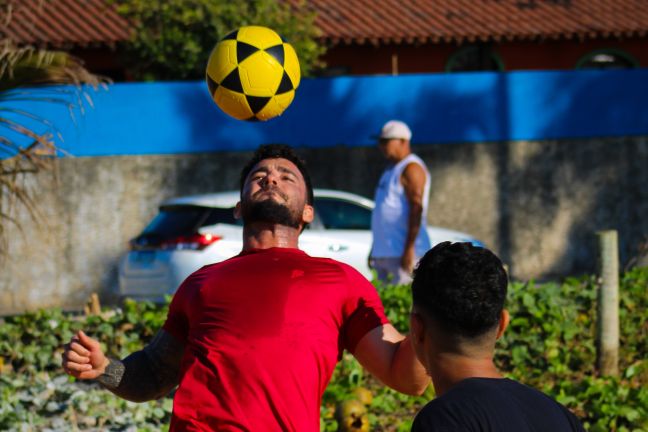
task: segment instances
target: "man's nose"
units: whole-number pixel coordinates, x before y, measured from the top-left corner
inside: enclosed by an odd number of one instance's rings
[[[268,185],[273,184],[271,185],[276,185],[279,177],[276,173],[270,172],[263,177],[262,185]]]

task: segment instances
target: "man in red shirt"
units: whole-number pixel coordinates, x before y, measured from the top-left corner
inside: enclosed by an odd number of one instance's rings
[[[187,278],[174,295],[164,327],[145,348],[121,360],[109,359],[102,352],[97,341],[80,332],[66,345],[62,365],[69,374],[81,379],[96,379],[113,393],[128,400],[144,401],[162,397],[176,386],[171,431],[317,431],[322,394],[344,349],[349,350],[365,368],[388,386],[407,394],[421,394],[430,381],[414,353],[409,339],[398,332],[387,320],[380,300],[373,286],[350,266],[329,259],[311,257],[298,249],[298,237],[305,226],[313,220],[313,194],[310,179],[303,162],[286,145],[261,146],[243,170],[241,177],[241,200],[234,211],[243,221],[243,251],[231,259],[204,267]]]

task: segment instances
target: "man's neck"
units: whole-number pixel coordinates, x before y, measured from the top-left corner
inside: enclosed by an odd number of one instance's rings
[[[262,223],[255,223],[244,226],[243,233],[243,250],[256,249],[266,249],[274,247],[289,248],[298,248],[298,241],[300,230],[290,227],[282,225]]]
[[[468,378],[480,377],[485,378],[503,378],[495,366],[492,360],[492,355],[479,358],[468,357],[452,353],[441,353],[434,355],[428,359],[427,369],[431,376],[435,389],[436,394],[439,396],[446,392],[455,385]]]
[[[399,154],[395,155],[391,158],[388,160],[395,165],[396,164],[400,162],[412,153],[408,151],[407,152],[403,152]]]

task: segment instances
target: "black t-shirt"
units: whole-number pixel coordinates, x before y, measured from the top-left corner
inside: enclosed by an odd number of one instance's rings
[[[559,432],[584,431],[583,427],[574,415],[566,408],[542,392],[509,379],[501,378],[470,378],[462,381],[441,396],[425,405],[415,418],[412,428],[412,432],[524,432],[528,431],[539,432]]]

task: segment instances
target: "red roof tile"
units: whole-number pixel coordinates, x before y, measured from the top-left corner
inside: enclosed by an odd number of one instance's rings
[[[643,0],[402,0],[308,0],[308,5],[318,13],[317,23],[323,33],[323,39],[332,44],[367,43],[378,44],[391,43],[460,42],[573,38],[583,39],[617,37],[642,37],[648,35],[648,1]],[[299,0],[288,0],[294,4]]]
[[[458,43],[480,41],[538,40],[566,38],[573,39],[644,37],[648,34],[648,1],[643,0],[307,0],[307,5],[318,13],[316,22],[322,31],[324,41],[332,45],[356,43],[363,44],[450,42]],[[22,43],[59,46],[68,45],[112,44],[129,38],[129,21],[117,14],[107,0],[13,0],[13,17],[8,24],[0,29],[0,33]],[[296,5],[300,0],[284,0]]]
[[[114,7],[105,0],[15,0],[9,1],[10,7],[4,7],[0,18],[3,24],[0,30],[1,37],[8,37],[21,44],[44,45],[56,47],[66,45],[84,46],[93,45],[111,45],[129,38],[130,32],[130,25],[128,21],[117,13]]]

